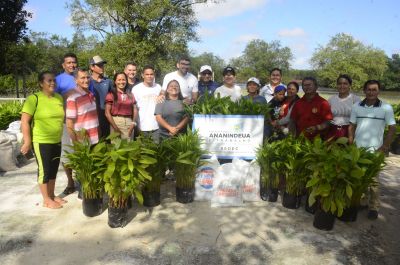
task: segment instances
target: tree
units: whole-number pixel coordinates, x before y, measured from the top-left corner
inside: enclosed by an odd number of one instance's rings
[[[222,71],[225,66],[225,61],[221,58],[217,56],[212,53],[207,53],[207,52],[191,58],[191,65],[192,73],[196,76],[199,71],[201,66],[204,65],[209,65],[212,67],[214,74],[214,80],[217,82],[222,82]]]
[[[85,31],[89,30],[97,32],[103,42],[95,50],[108,60],[108,70],[120,70],[127,61],[134,61],[141,65],[152,63],[159,69],[166,71],[173,70],[178,54],[188,53],[187,42],[197,40],[195,29],[198,23],[192,7],[198,3],[204,3],[208,0],[151,0],[145,1],[123,0],[74,0],[68,6],[71,12],[72,24],[77,30]],[[162,74],[158,70],[158,75]]]
[[[387,68],[387,57],[383,51],[372,46],[368,46],[355,39],[351,35],[340,33],[333,37],[325,47],[321,46],[317,48],[312,57],[311,62],[315,70],[317,70],[318,76],[322,84],[331,87],[336,87],[336,79],[341,74],[347,74],[351,76],[353,80],[353,87],[355,90],[359,90],[367,79],[381,79]]]
[[[243,53],[240,57],[231,60],[231,65],[238,69],[238,80],[243,81],[247,80],[249,77],[254,76],[263,79],[268,78],[270,70],[276,67],[280,68],[284,71],[288,71],[290,64],[289,62],[293,57],[292,53],[289,47],[282,47],[280,41],[273,41],[269,43],[265,41],[260,39],[256,39],[249,42],[246,47]]]
[[[6,64],[5,55],[7,54],[7,50],[10,45],[19,42],[25,35],[27,28],[26,24],[29,17],[33,15],[22,8],[26,4],[27,0],[2,0],[0,3],[0,65],[2,65],[0,72],[4,73],[4,67]]]
[[[385,89],[390,90],[400,90],[400,54],[393,54],[391,58],[388,58],[388,69],[385,73],[382,81],[385,88]]]

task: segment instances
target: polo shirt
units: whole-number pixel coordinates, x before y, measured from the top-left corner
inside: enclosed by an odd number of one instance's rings
[[[354,140],[358,147],[363,147],[367,148],[371,150],[377,150],[382,146],[383,142],[384,130],[386,126],[395,125],[394,113],[391,105],[386,103],[379,100],[372,106],[366,106],[366,98],[364,100],[358,103],[354,104],[351,110],[350,122],[356,125],[356,128]]]
[[[127,116],[132,117],[134,104],[136,103],[135,99],[131,92],[130,94],[118,90],[117,93],[118,100],[114,103],[114,94],[110,92],[111,93],[108,93],[105,100],[106,104],[112,105],[111,110],[112,117],[113,116]]]
[[[248,99],[252,99],[253,103],[266,104],[267,102],[265,98],[263,96],[257,95],[256,96],[252,98],[248,95],[241,97],[246,100]]]
[[[173,80],[174,80],[178,81],[182,95],[185,98],[191,99],[192,97],[192,92],[198,92],[198,81],[196,77],[192,74],[188,72],[185,76],[181,76],[179,72],[175,70],[175,72],[168,73],[164,78],[162,86],[162,91],[166,91],[168,83]]]
[[[91,92],[88,93],[80,88],[76,88],[74,93],[70,95],[67,99],[66,106],[66,118],[74,119],[74,130],[78,132],[85,128],[91,144],[95,144],[98,143],[99,137],[99,124],[97,111],[95,98]]]
[[[75,79],[73,75],[74,74],[69,74],[65,72],[62,73],[56,76],[55,80],[56,82],[56,87],[55,92],[58,93],[63,96],[69,91],[75,89],[76,85]]]
[[[103,78],[100,82],[96,81],[91,78],[90,80],[89,89],[95,96],[97,101],[96,102],[102,111],[103,110],[105,109],[105,98],[108,93],[111,92],[113,86],[111,80],[106,78]]]
[[[205,94],[205,91],[208,91],[208,94],[211,95],[215,92],[215,90],[221,85],[216,82],[211,80],[212,81],[206,82],[199,81],[198,84],[199,97],[200,96]]]
[[[303,131],[309,127],[318,125],[324,122],[332,120],[333,116],[328,101],[316,94],[309,102],[304,96],[295,102],[292,111],[290,115],[291,120],[295,122],[296,126],[296,131],[297,135],[301,135],[302,131],[307,138],[312,139],[322,132],[308,133]]]
[[[32,116],[33,121],[32,136],[32,142],[37,143],[44,143],[53,144],[60,143],[62,135],[63,129],[64,114],[63,99],[59,94],[55,93],[53,96],[49,97],[40,91],[40,92],[35,93],[36,95],[29,95],[23,105],[22,112],[26,113]]]

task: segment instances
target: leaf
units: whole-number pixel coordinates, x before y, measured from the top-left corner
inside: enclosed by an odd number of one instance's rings
[[[135,196],[140,204],[142,205],[143,203],[143,198],[142,194],[139,190],[135,189],[134,192]]]
[[[133,172],[133,164],[132,159],[128,159],[128,168],[130,172]]]
[[[315,177],[311,178],[307,183],[306,186],[307,188],[312,187],[319,182],[319,178]]]
[[[346,185],[346,194],[350,200],[352,197],[353,191],[350,185]]]

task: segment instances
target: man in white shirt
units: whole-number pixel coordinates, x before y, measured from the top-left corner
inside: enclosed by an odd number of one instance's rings
[[[269,83],[267,84],[262,88],[261,89],[259,95],[264,96],[267,101],[267,102],[271,101],[274,96],[274,90],[276,86],[282,85],[286,87],[281,81],[282,81],[282,70],[278,68],[273,68],[270,72]]]
[[[159,143],[159,127],[154,114],[156,105],[161,91],[161,86],[154,82],[155,71],[152,66],[144,66],[142,74],[143,82],[137,85],[132,88],[132,93],[136,101],[139,112],[139,127],[143,134],[152,138],[154,142]]]
[[[198,97],[198,80],[193,74],[189,73],[190,67],[191,62],[189,58],[185,57],[181,57],[177,64],[177,71],[172,72],[165,75],[162,86],[162,90],[164,94],[168,85],[168,83],[174,80],[178,81],[182,95],[184,98],[184,102],[190,104],[196,102]]]
[[[222,98],[223,97],[228,97],[233,101],[238,101],[241,97],[241,88],[237,85],[235,84],[236,78],[236,73],[234,68],[229,66],[223,69],[223,85],[217,88],[214,93],[215,97],[219,96],[218,95]]]

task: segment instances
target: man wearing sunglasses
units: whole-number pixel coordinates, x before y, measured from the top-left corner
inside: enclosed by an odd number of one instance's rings
[[[207,65],[203,65],[200,69],[200,79],[198,84],[199,96],[205,95],[206,90],[210,96],[211,95],[215,92],[215,90],[221,85],[219,84],[213,80],[213,72],[211,66]]]

